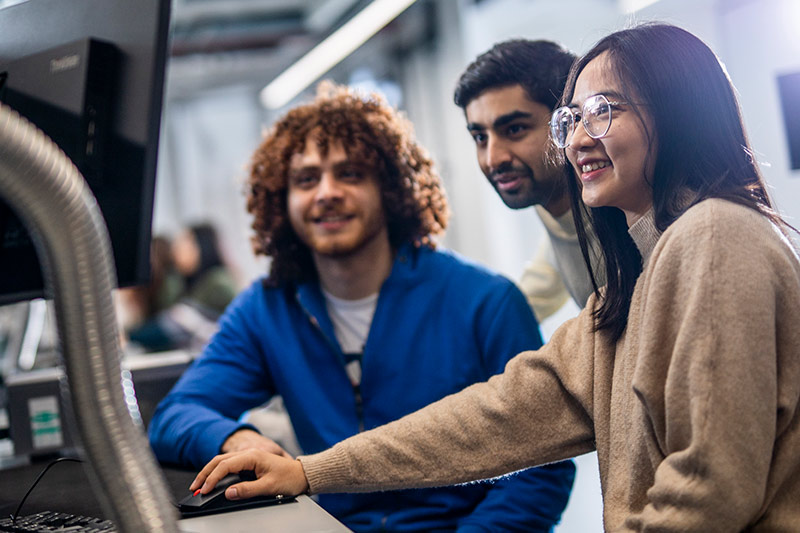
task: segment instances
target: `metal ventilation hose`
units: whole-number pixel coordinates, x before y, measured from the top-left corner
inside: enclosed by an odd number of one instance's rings
[[[90,477],[97,495],[110,511],[119,530],[126,533],[177,532],[176,512],[171,506],[166,484],[146,441],[131,381],[121,371],[121,353],[112,292],[116,286],[107,231],[96,201],[79,172],[58,147],[25,119],[5,106],[0,105],[0,194],[15,211],[33,237],[49,294],[54,296],[58,329],[70,396],[83,446],[89,460]]]

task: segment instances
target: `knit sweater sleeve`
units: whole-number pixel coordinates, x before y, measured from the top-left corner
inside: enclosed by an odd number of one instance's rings
[[[585,311],[561,327],[550,342],[538,351],[522,352],[509,362],[504,372],[483,383],[473,385],[392,423],[352,437],[321,453],[300,457],[312,492],[361,492],[407,488],[440,486],[494,477],[528,467],[571,457],[594,449],[592,414],[592,383],[594,340],[589,312]]]
[[[658,450],[651,449],[651,457],[660,456],[642,511],[627,516],[624,531],[741,531],[754,523],[771,498],[769,485],[779,487],[786,472],[776,471],[772,462],[781,455],[780,444],[797,409],[797,385],[790,382],[798,378],[797,335],[787,328],[787,316],[800,317],[800,295],[797,259],[775,228],[756,212],[724,201],[710,201],[688,212],[664,234],[643,274],[646,294],[639,330],[657,333],[644,337],[638,351],[633,387],[642,404]]]

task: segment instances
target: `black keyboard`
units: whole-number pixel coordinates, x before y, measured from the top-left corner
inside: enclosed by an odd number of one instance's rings
[[[112,521],[98,518],[48,511],[17,518],[14,522],[11,518],[0,518],[0,533],[55,533],[116,532],[116,528]]]

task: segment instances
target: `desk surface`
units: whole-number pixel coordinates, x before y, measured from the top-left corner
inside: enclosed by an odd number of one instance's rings
[[[191,533],[220,532],[233,533],[254,531],[267,532],[303,532],[336,533],[350,531],[307,496],[300,496],[295,501],[272,506],[181,520],[179,525],[182,532]],[[93,493],[83,465],[75,462],[61,462],[51,467],[28,498],[20,512],[23,516],[46,510],[107,518],[101,505]],[[37,476],[47,465],[48,461],[37,462],[0,471],[0,516],[9,516],[15,509]],[[165,467],[164,471],[170,493],[176,501],[188,494],[188,487],[194,476],[195,472]]]
[[[305,532],[324,533],[337,533],[350,531],[326,512],[307,496],[299,496],[295,501],[267,507],[180,520],[179,525],[182,533],[248,533],[256,531],[267,533]]]

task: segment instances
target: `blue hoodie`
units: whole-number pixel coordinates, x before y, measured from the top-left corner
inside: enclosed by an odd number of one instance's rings
[[[404,246],[398,252],[390,275],[382,286],[363,354],[360,407],[344,367],[344,360],[318,282],[307,283],[294,287],[266,288],[261,280],[254,283],[234,300],[220,320],[219,332],[159,406],[149,428],[151,444],[160,461],[201,467],[217,454],[226,438],[241,428],[256,429],[237,420],[247,410],[263,404],[276,394],[281,395],[304,453],[319,452],[362,430],[380,426],[502,371],[508,360],[521,351],[539,348],[542,343],[537,323],[523,295],[510,281],[473,264],[451,252]],[[572,461],[527,470],[501,479],[453,487],[366,494],[320,494],[319,504],[355,531],[550,531],[566,506],[575,473]]]

